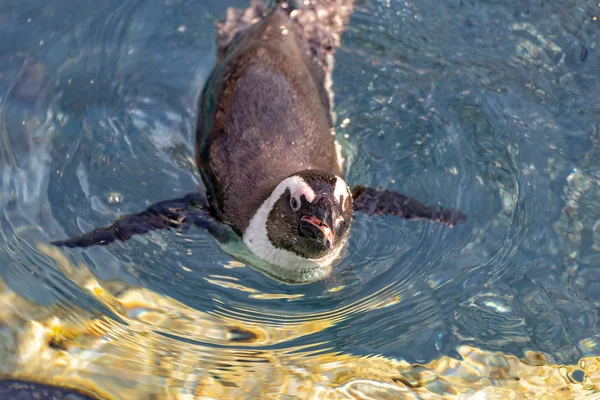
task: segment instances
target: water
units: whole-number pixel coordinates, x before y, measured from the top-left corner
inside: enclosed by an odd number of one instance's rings
[[[247,7],[247,2],[138,1],[72,2],[6,1],[0,8],[3,43],[0,53],[0,276],[12,291],[38,305],[26,303],[33,313],[52,312],[58,303],[62,314],[100,318],[120,360],[128,361],[127,346],[141,345],[149,333],[158,334],[156,348],[180,354],[210,354],[236,366],[242,361],[260,364],[266,352],[314,354],[373,355],[415,363],[459,357],[460,345],[522,357],[530,351],[542,353],[552,364],[575,364],[583,357],[600,355],[598,326],[600,241],[600,104],[597,80],[600,73],[600,4],[590,1],[359,1],[336,55],[334,82],[337,136],[343,141],[348,182],[395,189],[423,201],[460,209],[469,215],[467,224],[452,229],[426,222],[408,222],[396,218],[356,216],[347,252],[329,279],[308,285],[284,285],[231,260],[208,234],[195,228],[183,234],[165,231],[151,233],[114,246],[63,252],[86,276],[78,278],[56,251],[38,245],[110,223],[118,215],[136,212],[153,203],[195,191],[200,180],[192,160],[198,97],[215,61],[215,21],[222,19],[228,6]],[[138,303],[118,297],[127,288],[152,292],[160,319]],[[110,294],[100,295],[84,285],[92,279]],[[198,366],[194,357],[180,365]],[[48,377],[64,372],[48,368]],[[170,315],[166,301],[177,304]],[[117,383],[107,378],[104,389]],[[5,318],[3,325],[20,322]]]

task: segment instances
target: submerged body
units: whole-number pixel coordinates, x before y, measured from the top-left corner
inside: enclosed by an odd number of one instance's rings
[[[290,283],[307,283],[323,278],[330,272],[332,263],[339,255],[348,237],[354,212],[396,215],[408,219],[426,219],[452,225],[466,220],[466,216],[456,211],[424,205],[400,193],[357,186],[351,191],[342,176],[341,158],[332,133],[331,98],[330,86],[334,51],[352,7],[352,0],[314,0],[292,10],[284,2],[267,11],[258,0],[253,0],[251,7],[245,11],[229,9],[226,22],[221,25],[218,63],[203,91],[200,107],[196,152],[197,164],[207,190],[207,200],[196,193],[177,199],[158,203],[139,213],[121,217],[110,225],[54,244],[71,247],[105,245],[156,229],[185,228],[193,225],[208,229],[228,252],[276,279]],[[246,245],[240,249],[230,235],[231,231]]]

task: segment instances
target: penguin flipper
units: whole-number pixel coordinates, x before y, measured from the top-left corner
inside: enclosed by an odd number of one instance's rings
[[[221,238],[224,231],[219,223],[211,216],[204,196],[198,193],[191,193],[182,198],[178,199],[163,201],[152,205],[140,213],[126,215],[119,218],[110,225],[102,228],[98,228],[73,238],[51,242],[54,246],[65,247],[88,247],[98,245],[108,245],[116,241],[124,242],[135,235],[142,234],[155,230],[177,228],[185,231],[193,225],[206,229],[220,240],[225,240],[225,237]]]
[[[352,193],[354,204],[354,211],[366,213],[370,216],[374,214],[383,215],[394,215],[405,218],[410,220],[423,219],[444,223],[451,227],[459,223],[463,223],[468,219],[466,215],[457,210],[440,208],[434,205],[426,206],[416,200],[397,192],[386,190],[378,190],[371,188],[360,186],[353,187]]]

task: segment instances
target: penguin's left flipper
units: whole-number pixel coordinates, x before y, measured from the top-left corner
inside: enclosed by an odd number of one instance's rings
[[[88,247],[98,245],[107,245],[117,241],[124,242],[135,235],[142,234],[155,230],[159,230],[175,228],[184,231],[193,225],[206,229],[220,241],[226,241],[227,231],[224,226],[214,219],[210,214],[204,197],[198,193],[191,193],[182,198],[156,203],[140,213],[126,215],[119,218],[110,225],[102,228],[98,228],[74,238],[51,242],[54,246],[65,247]]]
[[[411,220],[420,219],[426,219],[431,221],[444,223],[451,227],[459,223],[463,223],[468,219],[466,215],[457,210],[440,208],[434,205],[426,206],[416,200],[397,192],[386,190],[378,190],[366,187],[356,186],[352,191],[355,212],[361,212],[371,215],[376,214],[381,215],[385,214],[394,215]]]

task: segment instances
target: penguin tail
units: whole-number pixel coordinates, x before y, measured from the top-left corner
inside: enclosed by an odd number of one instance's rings
[[[243,32],[258,22],[277,6],[286,10],[290,16],[298,22],[311,48],[313,54],[326,71],[331,71],[333,66],[332,62],[334,50],[340,46],[342,34],[354,7],[354,0],[251,0],[249,7],[245,9],[228,8],[225,20],[217,23],[218,33],[218,59],[221,60],[227,50]]]
[[[268,13],[269,9],[264,0],[251,0],[250,5],[245,9],[241,9],[230,7],[226,10],[226,15],[223,21],[217,21],[217,61],[221,61],[233,43],[249,28],[258,22]]]
[[[354,6],[354,0],[293,0],[289,1],[277,0],[277,4],[285,6],[290,11],[290,15],[295,18],[301,27],[314,55],[319,61],[326,71],[331,71],[333,67],[332,58],[336,48],[340,46],[342,34],[353,10]]]

